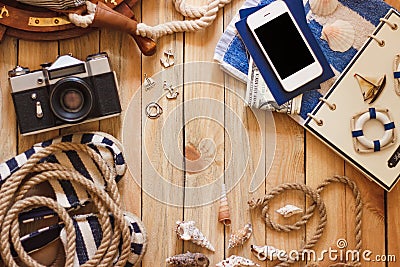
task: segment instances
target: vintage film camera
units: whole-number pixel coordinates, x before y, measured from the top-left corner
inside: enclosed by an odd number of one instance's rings
[[[68,55],[59,56],[53,64],[49,63],[42,64],[42,70],[31,71],[27,68],[17,67],[9,72],[9,76],[14,104],[21,134],[25,135],[37,133],[60,128],[79,123],[93,121],[116,116],[122,111],[119,99],[117,82],[115,74],[110,67],[107,53],[102,53],[88,56],[85,62]]]

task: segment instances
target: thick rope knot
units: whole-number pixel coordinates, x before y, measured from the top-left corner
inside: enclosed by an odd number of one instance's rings
[[[355,183],[345,176],[335,176],[326,180],[314,190],[306,185],[297,183],[288,183],[280,185],[271,190],[268,194],[261,198],[257,199],[252,199],[248,201],[249,209],[262,208],[262,217],[269,228],[279,232],[288,232],[301,229],[302,226],[305,226],[308,221],[314,214],[314,211],[317,207],[320,219],[318,225],[313,236],[307,240],[307,241],[298,252],[300,254],[304,251],[313,248],[322,235],[327,222],[326,208],[324,203],[321,198],[320,193],[324,190],[326,186],[332,183],[342,183],[348,186],[352,191],[355,201],[356,207],[355,211],[356,217],[355,233],[356,243],[356,248],[360,253],[362,244],[361,223],[362,225],[362,204],[360,192]],[[313,201],[312,205],[308,208],[303,216],[295,223],[291,225],[283,225],[273,222],[269,213],[269,204],[271,200],[289,190],[299,191],[302,192]],[[279,267],[286,267],[295,262],[295,260],[289,258],[276,265]],[[339,263],[329,266],[361,266],[361,262],[352,262],[350,263]],[[316,263],[312,263],[306,266],[320,266]]]
[[[214,21],[217,15],[218,11],[222,8],[227,4],[231,2],[231,0],[210,0],[206,6],[196,7],[189,5],[187,5],[185,0],[175,0],[174,3],[175,9],[184,16],[194,20],[174,21],[168,22],[155,26],[149,26],[143,23],[138,23],[136,33],[144,37],[148,37],[153,39],[157,39],[165,35],[170,34],[181,32],[193,32],[201,30],[211,25]]]
[[[29,256],[21,245],[18,215],[21,211],[42,206],[46,206],[54,211],[64,223],[67,236],[67,241],[64,247],[66,258],[65,266],[70,267],[74,266],[76,235],[72,221],[66,209],[52,199],[40,196],[25,197],[26,193],[33,187],[50,179],[67,180],[73,182],[86,189],[91,196],[94,204],[98,211],[98,216],[103,234],[101,242],[95,254],[85,265],[89,267],[100,266],[115,266],[124,267],[130,254],[131,238],[130,230],[120,207],[120,198],[115,180],[115,170],[103,158],[87,145],[71,143],[57,143],[43,149],[36,153],[16,172],[6,180],[0,189],[2,200],[0,204],[0,237],[1,256],[6,266],[19,267],[11,253],[11,247],[10,240],[21,261],[28,266],[44,267]],[[94,182],[86,178],[76,170],[57,163],[42,162],[43,159],[55,153],[72,150],[88,154],[96,164],[107,185],[108,193],[94,184]],[[113,214],[114,222],[112,227],[109,214]]]

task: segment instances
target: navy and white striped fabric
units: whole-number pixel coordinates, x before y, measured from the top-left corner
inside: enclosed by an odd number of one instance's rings
[[[98,217],[94,214],[88,214],[84,215],[79,215],[72,217],[76,233],[76,250],[74,263],[74,267],[78,267],[86,262],[93,257],[101,243],[103,235]],[[124,217],[129,226],[131,237],[131,250],[126,267],[136,266],[139,262],[146,249],[146,232],[142,223],[135,215],[128,213],[124,213]],[[62,241],[66,246],[66,232],[64,228],[59,235]],[[112,215],[110,220],[113,221]]]
[[[115,179],[118,183],[126,171],[126,164],[122,154],[121,150],[115,142],[110,139],[113,138],[99,133],[85,133],[83,134],[71,134],[36,144],[32,148],[5,162],[0,165],[0,184],[4,182],[8,177],[14,173],[35,153],[52,144],[63,142],[69,142],[82,144],[86,144],[104,159],[109,167],[115,169]],[[86,153],[69,150],[56,153],[41,160],[45,162],[59,163],[65,166],[74,169],[81,173],[83,176],[92,181],[99,187],[105,189],[107,185],[97,165]],[[77,208],[86,204],[90,199],[88,193],[80,186],[72,182],[64,180],[50,180],[49,182],[54,191],[59,204],[68,209],[73,208]]]
[[[16,0],[19,2],[30,5],[42,7],[46,8],[59,9],[64,9],[77,7],[85,4],[85,0]]]
[[[46,246],[55,240],[59,237],[60,233],[64,226],[65,225],[61,223],[59,224],[53,225],[39,229],[35,231],[21,237],[20,238],[22,245],[27,253],[30,253],[38,250]],[[11,252],[14,257],[18,256],[17,255],[13,248]]]

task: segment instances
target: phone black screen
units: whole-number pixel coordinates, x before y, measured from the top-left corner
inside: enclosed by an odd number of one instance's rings
[[[315,61],[312,55],[303,40],[295,25],[293,23],[288,13],[283,13],[283,14],[257,28],[254,30],[257,36],[281,78],[284,79],[297,72]]]

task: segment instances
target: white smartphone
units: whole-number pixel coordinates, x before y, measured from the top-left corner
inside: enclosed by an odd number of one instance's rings
[[[247,24],[276,75],[285,91],[291,92],[321,75],[323,70],[320,64],[286,4],[283,0],[277,0],[247,17]]]

